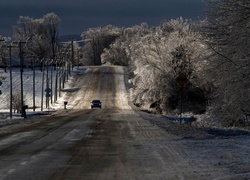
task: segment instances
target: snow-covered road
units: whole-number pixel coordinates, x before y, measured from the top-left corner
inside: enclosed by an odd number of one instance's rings
[[[180,124],[167,120],[163,117],[143,112],[128,103],[126,87],[124,81],[124,67],[104,66],[102,67],[87,67],[82,69],[85,73],[75,74],[64,91],[65,95],[63,101],[68,101],[68,110],[63,109],[62,103],[58,103],[58,111],[51,116],[40,117],[24,120],[9,126],[2,127],[0,134],[0,179],[128,179],[248,179],[250,175],[250,133],[244,131],[224,130],[215,130],[199,128],[186,124]],[[90,109],[90,103],[91,99],[100,99],[103,103],[103,109]]]

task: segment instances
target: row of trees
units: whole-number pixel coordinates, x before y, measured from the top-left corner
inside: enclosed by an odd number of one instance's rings
[[[92,41],[87,41],[86,46],[92,47],[93,41],[93,39],[98,38],[98,53],[102,63],[109,63],[117,65],[128,65],[131,77],[130,82],[133,86],[130,90],[130,96],[132,101],[141,104],[146,107],[155,107],[159,112],[163,113],[172,112],[179,109],[180,92],[186,100],[186,110],[197,111],[204,111],[206,99],[205,93],[210,94],[209,90],[201,86],[199,75],[203,70],[206,64],[206,60],[210,53],[205,43],[201,41],[201,35],[192,29],[193,23],[179,17],[179,19],[167,21],[158,27],[153,28],[144,23],[140,25],[128,28],[123,28],[117,29],[117,27],[109,26],[102,28],[92,29],[82,35],[84,36],[91,34],[99,36],[90,38]],[[184,87],[179,87],[177,80],[179,75],[186,77],[187,81]],[[91,48],[90,54],[95,54]]]
[[[54,13],[49,13],[38,19],[34,19],[30,17],[26,16],[20,16],[16,24],[13,28],[13,34],[11,38],[1,38],[5,41],[0,42],[1,43],[1,47],[15,44],[20,43],[22,44],[22,51],[24,56],[26,60],[29,59],[38,59],[39,62],[43,61],[43,59],[50,59],[55,65],[56,63],[57,57],[59,53],[71,53],[72,63],[75,63],[78,56],[77,51],[78,47],[76,42],[72,38],[67,42],[59,42],[59,38],[60,18]],[[8,63],[7,58],[9,54],[7,48],[1,48],[0,55],[0,60],[2,66]],[[20,52],[20,48],[15,50]]]
[[[16,41],[22,41],[24,42],[29,41],[26,45],[26,55],[36,57],[40,59],[46,58],[50,58],[55,59],[56,47],[58,40],[59,31],[60,19],[57,15],[53,13],[48,13],[50,14],[46,14],[43,18],[39,19],[32,19],[34,18],[20,16],[18,21],[17,26],[14,26],[13,39]]]
[[[214,57],[209,59],[209,67],[205,73],[213,82],[213,83],[217,88],[214,94],[214,100],[210,110],[211,112],[212,118],[220,118],[224,123],[232,125],[241,123],[242,115],[250,113],[250,55],[249,51],[250,39],[250,2],[246,0],[221,0],[219,1],[209,1],[209,9],[207,13],[208,22],[203,29],[204,38],[206,38],[208,44],[213,51],[215,55]]]
[[[19,49],[14,49],[13,53],[14,52],[24,53],[19,55],[24,55],[26,59],[38,59],[40,62],[44,59],[55,59],[56,53],[58,49],[58,39],[59,33],[60,19],[55,13],[50,13],[45,15],[39,19],[34,19],[30,17],[25,16],[20,16],[17,22],[17,25],[13,27],[13,34],[11,38],[3,38],[4,42],[1,42],[1,50],[0,57],[1,65],[8,65],[8,60],[9,52],[7,48],[2,48],[2,47],[20,45]]]
[[[11,69],[14,64],[20,66],[21,88],[20,96],[15,99],[15,93],[12,92],[12,82],[10,86],[11,90],[10,104],[13,105],[10,109],[14,108],[20,110],[24,104],[22,74],[24,66],[29,66],[33,71],[33,105],[34,111],[36,106],[35,101],[35,67],[39,66],[43,74],[42,82],[41,110],[43,110],[43,97],[46,96],[46,107],[49,107],[49,103],[57,102],[58,94],[60,97],[61,88],[64,88],[64,84],[70,73],[70,68],[75,64],[76,44],[73,40],[63,43],[58,42],[60,19],[55,13],[48,13],[40,19],[32,19],[34,18],[20,16],[16,26],[14,26],[12,38],[3,38],[1,42],[1,64],[5,69],[10,68],[10,77],[11,75]],[[15,106],[16,101],[20,101],[19,108]],[[15,59],[18,59],[18,64],[16,64]]]
[[[203,113],[206,111],[208,119],[217,119],[225,125],[232,125],[239,124],[244,116],[250,112],[249,104],[250,98],[249,92],[250,88],[249,77],[250,79],[249,57],[249,53],[250,3],[245,0],[222,0],[216,1],[208,0],[208,8],[206,20],[195,22],[181,19],[169,20],[157,27],[150,27],[146,24],[143,24],[127,28],[119,28],[112,26],[90,29],[82,34],[82,38],[86,39],[86,44],[83,57],[87,57],[92,62],[96,63],[96,58],[103,63],[109,63],[117,65],[124,65],[129,67],[130,75],[130,82],[132,86],[130,90],[130,97],[133,102],[138,102],[147,108],[152,107],[156,108],[160,113],[176,113],[180,112],[181,104],[181,100],[184,105],[184,112]]]

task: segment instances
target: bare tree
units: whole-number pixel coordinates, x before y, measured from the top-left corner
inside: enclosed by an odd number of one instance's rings
[[[17,90],[15,90],[12,95],[12,99],[11,103],[12,101],[12,107],[15,114],[15,112],[17,113],[21,113],[21,107],[22,109],[21,104],[22,104],[21,101],[21,96],[19,91]],[[9,104],[10,104],[10,101],[7,101],[8,103],[7,105],[10,106]],[[7,98],[9,100],[10,97],[8,95]]]
[[[214,102],[211,110],[213,117],[217,117],[222,120],[227,125],[232,125],[237,124],[243,114],[250,111],[249,106],[250,97],[249,93],[250,87],[249,77],[250,73],[250,56],[249,52],[250,42],[250,36],[249,32],[250,28],[250,2],[246,0],[225,0],[215,1],[209,0],[208,22],[205,31],[209,41],[211,49],[214,51],[215,57],[210,59],[209,64],[208,73],[218,89],[217,94],[215,94]]]

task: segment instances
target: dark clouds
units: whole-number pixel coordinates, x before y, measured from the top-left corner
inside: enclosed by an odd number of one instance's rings
[[[61,34],[81,34],[81,32],[91,27],[95,27],[104,26],[108,24],[113,24],[113,25],[126,27],[145,22],[152,26],[157,25],[168,19],[175,18],[182,16],[184,18],[197,20],[202,14],[205,6],[202,0],[38,0],[0,0],[0,35],[12,35],[12,26],[16,24],[19,16],[29,16],[35,18],[40,18],[47,13],[54,12],[61,18],[61,28],[60,30]]]

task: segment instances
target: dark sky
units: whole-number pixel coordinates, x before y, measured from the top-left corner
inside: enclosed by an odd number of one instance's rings
[[[48,13],[53,12],[58,15],[61,20],[60,33],[61,35],[74,34],[79,35],[84,31],[92,27],[101,27],[110,24],[121,27],[128,27],[145,22],[152,26],[156,26],[169,19],[181,17],[181,16],[186,19],[190,19],[197,20],[202,17],[205,6],[203,0],[0,0],[0,35],[5,36],[11,36],[12,32],[12,26],[16,25],[19,16],[27,16],[35,18],[39,18]]]

